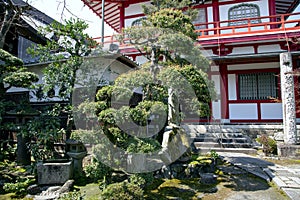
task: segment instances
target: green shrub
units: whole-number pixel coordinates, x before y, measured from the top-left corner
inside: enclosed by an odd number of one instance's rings
[[[84,199],[84,195],[83,195],[78,191],[76,192],[70,192],[61,196],[59,199],[60,200],[82,200]]]
[[[118,183],[114,183],[109,185],[103,190],[101,194],[100,199],[105,200],[139,200],[144,199],[143,196],[143,190],[139,186],[135,184],[129,183],[126,181],[125,181]]]
[[[261,144],[262,144],[263,148],[263,152],[266,154],[264,155],[277,154],[277,146],[276,141],[268,136],[269,135],[264,134],[262,135],[258,138],[257,137],[257,142]]]
[[[134,153],[147,153],[154,152],[160,149],[161,147],[160,143],[156,140],[151,138],[142,138],[132,137],[128,142],[127,152]]]
[[[94,160],[91,164],[90,164],[84,167],[84,171],[87,178],[91,181],[96,183],[111,175],[111,168],[103,164],[95,159]]]
[[[34,182],[34,179],[29,179],[27,178],[23,180],[21,179],[20,179],[15,183],[5,183],[3,187],[4,191],[10,193],[14,193],[18,196],[24,196],[27,192],[27,190],[28,186]]]
[[[153,173],[149,172],[151,173],[144,173],[138,174],[134,174],[130,176],[130,183],[137,185],[143,188],[144,187],[147,185],[151,184],[153,181],[154,180]]]
[[[72,131],[71,138],[72,139],[77,140],[85,144],[99,144],[100,142],[100,135],[102,134],[101,130],[90,130],[79,129]]]

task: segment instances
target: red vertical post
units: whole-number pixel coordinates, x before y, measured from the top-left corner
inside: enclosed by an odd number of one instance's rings
[[[125,26],[125,7],[124,3],[120,3],[119,5],[120,13],[120,33],[121,31]]]
[[[214,28],[218,28],[216,27],[219,26],[220,17],[219,14],[219,4],[218,0],[212,0],[212,5],[213,9],[212,7],[213,15],[213,21],[215,22],[214,24]],[[215,34],[217,34],[217,31],[214,31]]]
[[[271,16],[275,16],[276,14],[276,9],[275,0],[268,0],[269,8],[269,15]],[[276,22],[276,18],[275,17],[271,17],[270,20],[270,22]],[[273,23],[270,27],[272,28],[270,29],[273,29],[277,27],[277,25],[273,25]]]
[[[221,101],[221,119],[226,121],[227,120],[229,119],[228,101],[228,76],[227,65],[225,64],[221,64],[219,65],[220,77],[220,95]]]

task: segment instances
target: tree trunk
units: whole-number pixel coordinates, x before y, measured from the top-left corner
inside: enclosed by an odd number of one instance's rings
[[[17,15],[18,14],[15,10],[15,6],[13,4],[11,0],[6,1],[4,3],[5,10],[4,14],[3,21],[0,27],[0,48],[3,49],[5,41],[6,34],[7,34],[10,28],[13,21]]]

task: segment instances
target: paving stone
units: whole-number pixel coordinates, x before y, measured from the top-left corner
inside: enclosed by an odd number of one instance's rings
[[[287,185],[292,185],[296,183],[293,181],[284,181]]]
[[[298,168],[297,170],[285,167],[261,160],[255,157],[247,155],[240,153],[221,153],[220,155],[225,159],[232,164],[253,174],[266,180],[271,180],[289,196],[293,200],[300,200],[300,171]]]
[[[300,190],[298,189],[287,188],[283,188],[283,190],[291,200],[299,200],[300,198]]]
[[[280,188],[287,187],[286,183],[281,180],[280,178],[275,176],[273,179],[272,179],[275,184]]]
[[[283,176],[280,178],[284,181],[290,181],[291,179],[287,177]]]
[[[300,185],[300,178],[298,177],[292,177],[292,178],[296,183]]]

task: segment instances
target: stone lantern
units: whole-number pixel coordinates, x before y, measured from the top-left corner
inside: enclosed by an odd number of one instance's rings
[[[87,155],[87,151],[86,148],[82,142],[76,140],[70,139],[69,138],[66,142],[68,152],[67,153],[68,156],[72,158],[73,162],[73,172],[74,178],[80,177],[82,174],[83,169],[82,168],[82,162],[83,158]]]

